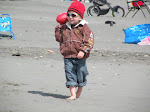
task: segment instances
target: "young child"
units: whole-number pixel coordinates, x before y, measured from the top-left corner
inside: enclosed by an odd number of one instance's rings
[[[66,78],[66,87],[70,89],[71,96],[68,98],[66,99],[73,100],[74,100],[79,97],[82,91],[83,87],[84,86],[85,86],[87,82],[86,77],[88,74],[87,68],[86,65],[86,59],[89,57],[91,49],[93,48],[94,40],[94,35],[90,28],[87,25],[85,20],[83,20],[84,13],[85,9],[85,6],[81,3],[77,1],[76,1],[72,3],[68,9],[67,14],[68,23],[61,25],[57,25],[55,29],[55,34],[56,42],[57,40],[60,44],[60,51],[61,53],[64,57],[65,72]],[[76,87],[78,88],[76,93]]]

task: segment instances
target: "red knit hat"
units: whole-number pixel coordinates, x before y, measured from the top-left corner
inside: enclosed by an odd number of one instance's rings
[[[68,9],[68,11],[73,11],[77,13],[83,18],[85,9],[85,6],[81,3],[77,1],[76,1],[72,3]]]

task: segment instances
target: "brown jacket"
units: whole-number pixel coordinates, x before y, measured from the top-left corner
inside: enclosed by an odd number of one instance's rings
[[[69,22],[63,25],[60,25],[56,26],[55,30],[55,34],[56,42],[57,40],[60,44],[60,50],[61,54],[65,57],[63,58],[77,58],[77,53],[78,55],[79,51],[81,51],[85,52],[84,58],[82,59],[86,59],[88,58],[90,54],[90,50],[93,48],[94,42],[94,35],[93,33],[87,25],[85,20],[82,20],[81,22],[72,29],[70,24],[69,23]]]

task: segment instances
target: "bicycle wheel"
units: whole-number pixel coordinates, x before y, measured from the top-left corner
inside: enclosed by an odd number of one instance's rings
[[[90,6],[89,9],[89,15],[92,16],[99,16],[100,14],[100,10],[98,6],[94,5],[92,6]]]
[[[91,16],[90,13],[90,8],[93,6],[90,6],[87,10],[87,15],[90,16]]]
[[[118,6],[116,6],[114,10],[112,12],[112,16],[115,17],[124,17],[125,13],[124,9],[122,7]]]

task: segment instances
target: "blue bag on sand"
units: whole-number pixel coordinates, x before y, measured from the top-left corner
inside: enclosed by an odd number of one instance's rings
[[[150,24],[143,24],[139,25],[133,26],[129,28],[128,27],[125,31],[124,29],[125,37],[125,43],[137,44],[137,43],[142,41],[145,37],[150,36]]]

